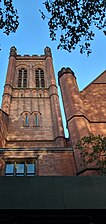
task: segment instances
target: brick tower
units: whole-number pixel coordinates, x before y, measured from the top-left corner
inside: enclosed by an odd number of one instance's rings
[[[16,48],[12,47],[10,50],[10,55],[8,68],[2,103],[2,110],[6,113],[8,118],[8,132],[3,142],[2,146],[7,148],[28,147],[65,147],[64,133],[63,129],[61,116],[58,96],[52,60],[52,56],[50,48],[46,47],[45,50],[45,54],[40,56],[35,55],[31,56],[27,55],[21,56],[16,54]]]
[[[10,54],[8,67],[2,102],[2,107],[0,111],[0,148],[1,146],[0,155],[0,174],[10,176],[26,176],[41,175],[45,176],[60,175],[71,175],[75,174],[75,166],[73,158],[73,152],[71,148],[66,148],[66,138],[65,140],[60,110],[59,101],[56,83],[54,73],[51,50],[47,46],[44,51],[44,55],[39,56],[35,55],[31,56],[27,55],[22,56],[17,54],[15,46],[10,49]]]

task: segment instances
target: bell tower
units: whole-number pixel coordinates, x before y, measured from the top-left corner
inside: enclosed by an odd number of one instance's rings
[[[8,117],[7,134],[5,137],[5,145],[2,147],[10,148],[29,147],[65,147],[65,141],[63,128],[61,115],[60,110],[57,88],[54,73],[52,55],[51,50],[48,46],[44,50],[44,55],[39,56],[37,55],[31,55],[33,56],[26,55],[22,56],[17,54],[17,51],[15,47],[11,47],[8,67],[3,97],[2,104],[2,110]]]

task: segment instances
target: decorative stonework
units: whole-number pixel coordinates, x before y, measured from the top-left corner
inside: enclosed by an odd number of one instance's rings
[[[47,46],[44,50],[46,58],[47,57],[49,56],[52,57],[51,49],[48,47]]]
[[[6,147],[12,146],[13,147],[20,147],[22,143],[26,147],[36,146],[39,147],[43,146],[52,147],[57,147],[61,146],[64,147],[65,142],[64,138],[64,134],[62,131],[62,120],[58,119],[61,116],[60,111],[59,102],[56,84],[53,67],[51,49],[48,47],[45,48],[45,55],[40,56],[36,55],[31,56],[27,55],[22,56],[16,54],[16,47],[11,47],[10,51],[11,56],[16,56],[14,57],[10,57],[9,63],[9,67],[7,75],[8,84],[5,88],[6,95],[3,100],[3,107],[6,113],[8,112],[9,116],[8,134],[6,137]],[[33,120],[31,114],[34,111],[39,111],[41,114],[41,125],[38,127],[33,126]],[[24,111],[28,111],[30,113],[29,118],[29,125],[27,126],[23,125],[23,120],[21,115]],[[39,68],[43,70],[44,74],[43,79],[41,76],[43,75],[38,73],[38,79],[35,75],[35,70]],[[25,78],[24,73],[20,72],[24,67],[27,70]],[[8,87],[11,83],[11,95],[7,96],[10,92]],[[26,82],[26,85],[22,85]],[[62,138],[63,140],[58,141]]]
[[[11,56],[16,57],[17,53],[16,52],[17,50],[14,46],[10,48],[10,58]]]

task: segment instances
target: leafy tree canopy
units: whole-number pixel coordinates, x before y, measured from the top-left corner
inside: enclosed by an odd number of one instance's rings
[[[44,4],[48,13],[50,16],[49,18],[40,10],[43,19],[47,18],[48,20],[49,32],[50,30],[50,36],[52,40],[56,40],[59,34],[59,43],[57,47],[59,49],[64,49],[70,52],[74,49],[75,49],[78,44],[80,48],[80,53],[84,53],[86,52],[88,56],[91,52],[91,42],[94,38],[95,34],[94,29],[95,31],[94,26],[98,29],[103,31],[104,35],[106,35],[106,0],[54,0],[45,0]],[[59,31],[61,32],[56,32]]]
[[[76,145],[76,149],[80,150],[80,152],[82,156],[84,163],[85,167],[88,164],[94,165],[98,168],[100,169],[100,174],[106,174],[106,137],[99,135],[96,136],[92,134],[88,135],[90,136],[85,136],[80,140],[78,141]],[[81,165],[83,165],[82,163]]]
[[[15,32],[19,24],[18,19],[19,18],[17,12],[17,11],[13,6],[12,0],[0,0],[0,28],[3,32],[4,33],[7,35],[11,34],[9,33],[11,32]]]

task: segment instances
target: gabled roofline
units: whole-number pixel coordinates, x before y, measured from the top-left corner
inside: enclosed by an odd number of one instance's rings
[[[84,91],[86,89],[92,84],[94,84],[95,81],[103,75],[106,71],[105,69],[99,76],[90,83],[85,87],[84,86],[84,90],[83,88],[80,92]]]

